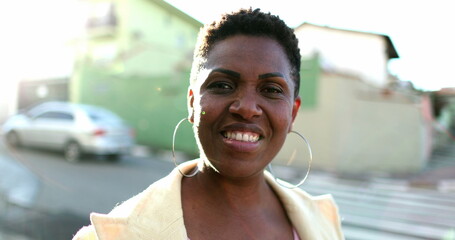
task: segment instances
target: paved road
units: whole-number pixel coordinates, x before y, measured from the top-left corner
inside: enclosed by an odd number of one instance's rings
[[[89,212],[99,212],[104,213],[108,212],[118,203],[123,201],[145,189],[149,184],[166,175],[173,168],[173,164],[165,159],[170,156],[163,155],[160,159],[145,157],[126,157],[116,163],[112,163],[104,159],[96,158],[85,159],[81,163],[73,164],[64,161],[60,153],[28,149],[13,149],[7,148],[1,143],[0,148],[0,163],[7,167],[0,170],[4,172],[15,172],[7,176],[2,174],[2,183],[6,178],[8,183],[3,184],[10,187],[9,192],[3,189],[3,202],[0,206],[1,213],[0,224],[6,231],[19,233],[35,239],[70,239],[72,234],[83,225],[88,223]],[[13,190],[17,190],[14,196],[18,199],[24,198],[30,200],[24,202],[7,199]],[[0,240],[10,238],[4,237],[0,233]]]
[[[128,157],[115,164],[102,159],[88,159],[78,164],[71,164],[64,161],[59,153],[48,152],[28,149],[10,150],[0,144],[0,190],[5,190],[5,186],[14,186],[8,196],[4,195],[0,199],[0,240],[37,240],[70,239],[77,229],[88,223],[88,213],[93,212],[108,212],[118,203],[143,190],[151,183],[167,174],[174,167],[170,160],[170,154]],[[437,152],[427,170],[416,176],[405,179],[379,178],[361,179],[351,179],[322,172],[313,171],[307,181],[302,187],[310,193],[314,195],[332,193],[339,206],[343,222],[343,229],[347,240],[368,240],[385,239],[390,240],[433,239],[455,240],[455,144]],[[288,168],[275,168],[276,173],[283,176],[293,176],[297,173]],[[16,204],[6,204],[6,199],[9,195],[13,196],[9,200]],[[7,183],[3,181],[9,175]]]

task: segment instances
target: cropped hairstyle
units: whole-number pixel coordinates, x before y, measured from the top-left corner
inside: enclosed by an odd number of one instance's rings
[[[291,77],[295,84],[294,97],[298,96],[300,84],[300,69],[301,59],[300,50],[298,46],[298,40],[295,35],[293,29],[287,26],[284,21],[277,16],[262,12],[258,9],[250,9],[243,9],[227,14],[222,15],[220,20],[214,22],[206,25],[200,30],[193,57],[193,63],[190,80],[191,83],[196,82],[199,72],[203,68],[209,53],[216,43],[223,40],[236,35],[241,35],[267,37],[277,41],[283,48],[289,61],[291,68]]]

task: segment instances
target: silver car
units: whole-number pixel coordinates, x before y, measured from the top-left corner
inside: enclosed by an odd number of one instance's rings
[[[109,160],[115,161],[123,154],[128,154],[134,144],[134,131],[119,116],[108,110],[97,106],[78,104],[66,102],[47,102],[38,105],[11,117],[3,124],[2,131],[6,141],[11,146],[30,146],[49,149],[62,150],[64,154],[65,159],[70,162],[78,162],[83,154],[92,154],[109,156]]]

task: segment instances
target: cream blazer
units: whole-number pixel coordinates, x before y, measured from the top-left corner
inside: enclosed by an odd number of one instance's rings
[[[93,213],[90,215],[91,225],[81,228],[73,238],[73,240],[187,240],[188,238],[184,223],[181,199],[181,186],[182,176],[178,170],[174,169],[169,175],[150,185],[147,189],[116,207],[108,214]],[[344,239],[341,229],[341,225],[337,207],[330,194],[315,197],[298,188],[292,189],[283,188],[275,182],[269,172],[265,173],[267,181],[280,198],[291,221],[302,240],[333,240]],[[183,172],[187,172],[196,166],[197,160],[182,163],[179,167]]]

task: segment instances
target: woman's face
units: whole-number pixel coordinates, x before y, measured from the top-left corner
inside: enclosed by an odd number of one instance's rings
[[[197,82],[191,86],[189,93],[189,100],[191,119],[195,125],[195,130],[202,155],[216,171],[223,175],[236,178],[253,176],[263,171],[267,164],[271,162],[282,146],[300,106],[300,98],[294,98],[294,83],[290,76],[291,67],[284,51],[278,42],[269,38],[238,35],[226,39],[216,43],[208,56],[205,68],[200,72]]]

